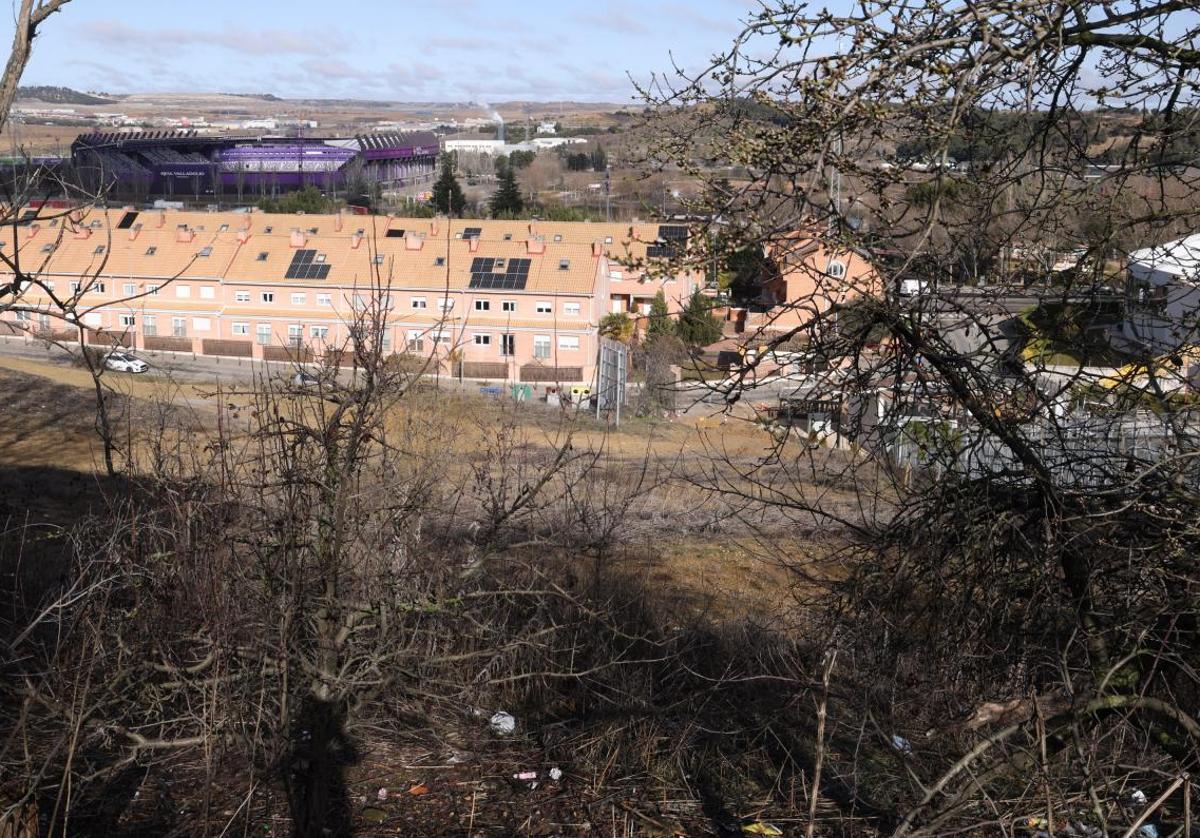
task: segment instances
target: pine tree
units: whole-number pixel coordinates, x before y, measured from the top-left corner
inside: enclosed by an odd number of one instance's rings
[[[522,211],[524,204],[516,178],[515,169],[511,166],[507,166],[500,174],[498,188],[491,198],[490,209],[493,217],[499,217],[503,215],[515,216]]]
[[[440,212],[450,216],[461,215],[465,205],[465,200],[462,189],[454,175],[450,156],[444,156],[442,163],[442,168],[438,179],[433,186],[432,193],[434,207]]]
[[[673,336],[676,330],[675,324],[671,319],[663,290],[659,289],[651,304],[648,324],[646,330],[646,341],[651,342],[658,338]]]
[[[684,343],[693,347],[703,347],[720,340],[723,334],[720,322],[711,314],[711,300],[697,289],[692,295],[680,316],[677,328],[677,334]]]

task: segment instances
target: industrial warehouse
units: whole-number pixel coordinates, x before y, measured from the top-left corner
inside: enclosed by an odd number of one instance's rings
[[[117,210],[73,214],[47,208],[25,211],[12,246],[4,242],[4,252],[40,261],[39,288],[30,292],[29,303],[47,309],[5,313],[9,327],[67,338],[75,335],[51,316],[53,300],[80,296],[80,319],[92,344],[268,360],[312,360],[346,345],[366,309],[387,311],[384,351],[428,355],[449,372],[466,377],[542,382],[591,381],[597,360],[599,319],[609,312],[646,313],[660,289],[674,312],[704,283],[701,273],[667,271],[668,239],[685,246],[687,227],[655,224],[555,223],[489,220],[411,219],[383,216]]]

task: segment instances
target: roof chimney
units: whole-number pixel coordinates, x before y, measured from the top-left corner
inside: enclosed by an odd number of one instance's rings
[[[192,242],[195,236],[195,230],[185,226],[179,228],[177,231],[177,242]]]
[[[478,248],[479,242],[479,236],[473,236],[468,239],[469,249],[472,253],[476,252]]]
[[[128,237],[130,241],[136,240],[142,228],[141,224],[134,224],[129,228]]]
[[[343,228],[343,211],[339,208],[335,216],[334,227],[336,232],[341,232]]]
[[[352,238],[352,242],[351,247],[355,250],[359,248],[362,242],[364,237],[362,233],[356,232]]]
[[[640,233],[639,229],[635,226],[630,226],[630,236],[632,240],[636,241],[640,241]]]
[[[299,229],[292,229],[290,237],[290,246],[293,248],[303,248],[306,243],[306,237],[304,232]]]
[[[247,242],[253,233],[248,229],[241,229],[237,231],[237,239],[239,244],[243,244]]]
[[[435,218],[430,225],[431,234],[435,237],[439,236],[439,232],[440,226],[438,220]]]
[[[249,231],[251,228],[251,217],[249,213],[245,213],[241,222],[238,229],[245,231]]]
[[[30,224],[26,229],[26,238],[31,238],[35,237],[40,230],[42,225],[36,224]]]
[[[166,224],[166,214],[164,210],[159,212],[158,228],[163,228]]]
[[[76,239],[87,239],[92,235],[92,231],[90,227],[86,226],[82,226],[75,229],[73,237]]]
[[[592,242],[592,253],[593,257],[599,257],[603,255],[603,243],[600,239]]]
[[[418,251],[422,249],[424,242],[424,237],[414,233],[408,233],[405,237],[405,249],[409,251]]]
[[[541,254],[545,252],[545,242],[544,237],[538,236],[530,236],[526,241],[528,254]]]

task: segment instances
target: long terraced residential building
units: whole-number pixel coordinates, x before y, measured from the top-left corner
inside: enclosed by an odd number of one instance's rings
[[[346,344],[363,308],[386,309],[385,350],[437,356],[443,371],[465,377],[536,382],[591,381],[596,366],[599,320],[610,311],[645,316],[660,288],[675,312],[704,281],[697,272],[667,272],[668,257],[686,244],[687,229],[676,225],[575,223],[407,218],[345,214],[318,215],[118,209],[71,212],[47,208],[21,211],[17,224],[0,233],[0,251],[48,287],[30,289],[19,307],[0,316],[10,330],[67,338],[74,334],[51,315],[51,296],[74,299],[89,342],[139,349],[270,360],[315,359]]]

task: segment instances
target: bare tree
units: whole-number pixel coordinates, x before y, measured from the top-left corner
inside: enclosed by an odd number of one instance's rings
[[[745,340],[767,348],[721,389],[728,402],[788,398],[776,413],[807,425],[819,410],[838,427],[827,441],[848,451],[817,463],[787,435],[775,451],[775,467],[714,475],[721,490],[755,508],[781,507],[841,534],[839,582],[797,558],[789,563],[806,582],[804,604],[836,641],[844,700],[830,699],[829,722],[880,755],[860,793],[871,801],[881,827],[902,834],[944,834],[977,827],[1123,831],[1140,814],[1181,826],[1180,776],[1194,770],[1200,752],[1193,597],[1200,579],[1184,557],[1196,549],[1195,419],[1190,369],[1196,311],[1151,298],[1121,271],[1129,249],[1154,245],[1195,229],[1200,66],[1195,13],[1182,3],[966,4],[924,6],[872,1],[845,15],[784,1],[763,3],[730,49],[701,72],[660,77],[645,89],[660,131],[652,164],[677,168],[705,185],[695,211],[721,217],[722,236],[694,236],[689,256],[701,265],[725,257],[709,247],[759,249],[814,289],[764,315],[765,327]],[[788,386],[756,387],[755,368],[799,346],[807,373]],[[867,255],[874,271],[854,276],[805,257],[815,253]],[[1148,315],[1172,332],[1169,341],[1139,341],[1121,322]],[[1153,812],[1130,811],[1128,784],[1164,788]],[[851,510],[813,487],[836,479],[855,486]],[[824,770],[850,776],[866,769],[858,751]],[[729,166],[748,175],[731,183]]]

